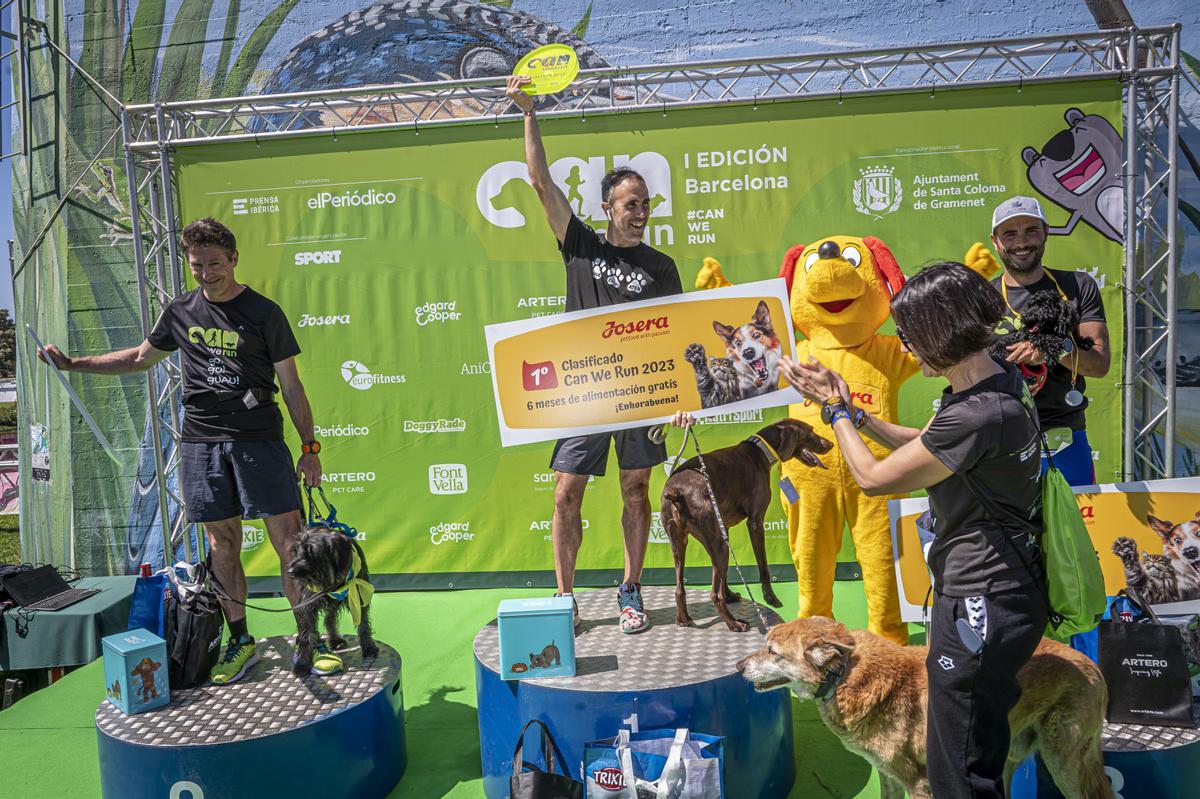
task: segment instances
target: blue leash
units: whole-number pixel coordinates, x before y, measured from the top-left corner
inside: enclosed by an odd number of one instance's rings
[[[353,539],[358,536],[358,531],[354,528],[337,520],[337,508],[329,502],[324,494],[322,486],[317,485],[315,489],[326,510],[325,514],[321,516],[318,506],[317,500],[313,492],[315,487],[305,486],[308,501],[307,505],[307,523],[309,527],[321,527],[338,531]]]

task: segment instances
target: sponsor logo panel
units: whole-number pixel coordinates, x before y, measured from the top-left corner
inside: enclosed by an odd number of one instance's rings
[[[468,490],[469,485],[467,468],[465,464],[442,463],[444,464],[433,464],[428,467],[428,485],[430,493],[436,495],[465,494]]]

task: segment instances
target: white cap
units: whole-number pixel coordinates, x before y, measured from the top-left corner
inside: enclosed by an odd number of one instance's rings
[[[1026,216],[1036,218],[1042,221],[1047,222],[1037,199],[1025,196],[1014,196],[1004,201],[994,210],[992,218],[992,228],[993,232],[1001,224],[1009,219],[1019,216]]]

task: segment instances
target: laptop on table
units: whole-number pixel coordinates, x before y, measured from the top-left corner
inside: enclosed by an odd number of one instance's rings
[[[5,578],[3,587],[20,606],[28,610],[55,611],[76,603],[99,592],[99,588],[83,589],[70,587],[53,566],[43,565],[30,570],[17,573]]]

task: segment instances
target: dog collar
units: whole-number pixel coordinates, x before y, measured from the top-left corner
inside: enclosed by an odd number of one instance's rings
[[[842,661],[836,669],[831,669],[825,676],[815,693],[814,698],[819,701],[824,701],[833,697],[838,687],[844,679],[846,668],[846,656],[843,656]]]
[[[782,460],[773,447],[764,439],[759,434],[755,434],[746,440],[753,443],[760,448],[768,458],[768,464],[771,465]]]

